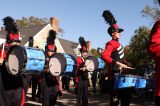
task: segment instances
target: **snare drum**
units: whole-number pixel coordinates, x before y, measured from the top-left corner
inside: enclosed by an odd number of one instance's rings
[[[136,88],[145,88],[147,83],[147,80],[144,78],[140,76],[137,76],[135,87]]]
[[[119,74],[121,75],[115,75],[114,82],[114,89],[119,89],[128,88],[135,87],[136,79],[136,77],[132,75],[123,75]]]
[[[54,76],[58,76],[64,73],[74,73],[76,71],[77,63],[76,65],[76,60],[72,55],[60,53],[56,53],[55,55],[50,58],[49,63],[49,67],[50,73]]]
[[[87,57],[85,62],[85,66],[88,71],[100,70],[104,68],[105,64],[103,60],[101,58],[92,56],[88,56],[90,57]]]
[[[9,73],[13,75],[16,75],[22,72],[22,71],[25,72],[36,72],[34,71],[38,72],[43,70],[45,62],[45,56],[43,50],[35,48],[30,47],[18,46],[13,46],[12,48],[11,46],[11,50],[10,48],[9,54],[6,60],[7,60],[6,62],[6,66]]]

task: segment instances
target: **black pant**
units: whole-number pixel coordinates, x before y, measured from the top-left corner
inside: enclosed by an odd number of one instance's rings
[[[22,77],[21,75],[15,76],[13,76],[9,74],[8,73],[6,70],[0,70],[0,94],[1,92],[0,97],[0,106],[19,106],[21,105],[22,97],[23,84]]]
[[[40,97],[41,93],[41,89],[39,81],[38,76],[34,76],[33,74],[32,81],[32,98],[34,101],[35,97],[35,96]],[[37,86],[38,88],[37,94],[36,92]]]
[[[42,91],[43,99],[42,106],[55,106],[57,101],[58,96],[58,92],[59,91],[55,92],[52,91],[56,90],[57,87],[56,86],[51,88],[46,88]]]
[[[78,91],[77,98],[77,106],[88,106],[88,80],[83,80],[80,78],[79,78],[77,90]]]
[[[96,80],[92,80],[93,92],[94,93],[96,93]]]
[[[112,91],[110,94],[110,106],[118,106],[118,105],[121,100],[121,106],[129,106],[130,102],[131,94],[130,90],[131,91],[130,89],[121,89],[123,90]]]
[[[160,106],[160,96],[156,96],[158,97],[155,97],[155,102],[156,106]]]
[[[58,85],[55,85],[57,84],[53,81],[50,81],[53,79],[48,77],[48,79],[46,75],[43,75],[41,86],[42,88],[41,87],[42,91],[43,101],[42,102],[42,106],[55,106],[57,101],[58,95]]]
[[[31,78],[32,76],[28,74],[23,74],[22,76],[23,80],[23,84],[24,88],[26,101],[27,101],[27,97],[28,98],[26,94],[27,94],[28,89],[31,81]]]

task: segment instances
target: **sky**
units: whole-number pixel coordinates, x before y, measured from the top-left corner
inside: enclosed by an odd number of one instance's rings
[[[107,33],[108,26],[109,27],[104,21],[102,14],[104,10],[110,10],[116,19],[119,26],[120,27],[124,29],[124,32],[120,34],[122,35],[120,41],[123,46],[124,46],[128,45],[131,37],[135,33],[133,32],[141,26],[143,26],[152,27],[151,20],[147,18],[142,17],[141,11],[143,10],[146,5],[153,5],[153,0],[0,0],[0,11],[1,9],[0,16],[0,26],[4,26],[3,25],[2,19],[7,16],[11,16],[15,19],[20,19],[23,17],[28,17],[33,16],[41,18],[49,18],[53,16],[56,16],[60,21],[60,27],[66,32],[63,34],[59,34],[59,37],[65,39],[77,42],[79,37],[82,36],[84,37],[86,41],[91,41],[92,47],[92,48],[96,48],[99,47],[104,48],[107,41],[108,41],[112,38]]]

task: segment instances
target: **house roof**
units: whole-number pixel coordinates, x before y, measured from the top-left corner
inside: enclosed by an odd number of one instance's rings
[[[21,33],[21,37],[23,38],[21,41],[22,46],[23,45],[27,43],[29,38],[29,37],[34,36],[48,24],[44,24],[44,25],[35,26],[29,27],[25,27],[19,28],[19,32]],[[6,36],[6,32],[4,31],[0,31],[0,38],[5,39],[7,38],[4,36]]]
[[[67,40],[59,38],[58,38],[65,52],[65,53],[70,54],[75,57],[77,56],[74,50],[72,49],[78,48],[76,47],[80,44],[79,43]],[[89,56],[93,56],[93,55],[90,50],[88,53]]]
[[[19,29],[20,33],[21,31],[21,36],[25,38],[21,40],[21,44],[23,45],[27,43],[29,38],[29,37],[34,36],[48,24],[45,24],[44,25],[29,27],[27,27]]]
[[[6,32],[4,31],[0,31],[0,38],[2,39],[6,39]]]
[[[23,39],[21,40],[21,44],[24,45],[28,42],[29,37],[34,36],[45,27],[48,23],[47,24],[36,26],[31,27],[27,27],[19,28],[19,33],[20,31],[21,36]],[[79,43],[63,39],[59,38],[58,38],[61,44],[63,49],[64,49],[65,53],[73,55],[75,58],[76,56],[76,54],[74,50],[72,49],[78,48],[76,47],[80,44]],[[6,32],[4,31],[0,31],[0,38],[5,39],[6,39],[5,35],[6,37]],[[91,51],[90,53],[89,51],[89,55],[92,55]]]
[[[76,54],[74,50],[72,49],[75,49],[79,44],[75,42],[67,40],[66,40],[59,38],[58,38],[61,44],[63,49],[64,49],[65,53],[73,55],[75,58],[76,56]]]

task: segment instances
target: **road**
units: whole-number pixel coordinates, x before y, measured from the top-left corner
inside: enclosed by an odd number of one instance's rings
[[[93,89],[90,86],[89,91],[89,106],[109,106],[109,95],[107,94],[101,94],[99,93],[93,94],[91,90]],[[76,106],[76,96],[73,92],[73,88],[71,86],[70,91],[71,92],[63,91],[63,96],[59,98],[58,97],[57,104],[56,106]],[[130,106],[155,106],[152,100],[146,100],[140,97],[141,98],[136,97],[132,97],[132,100]],[[28,90],[27,98],[28,96],[28,100],[25,105],[26,106],[41,106],[41,100],[36,99],[36,102],[31,101],[31,89]]]

